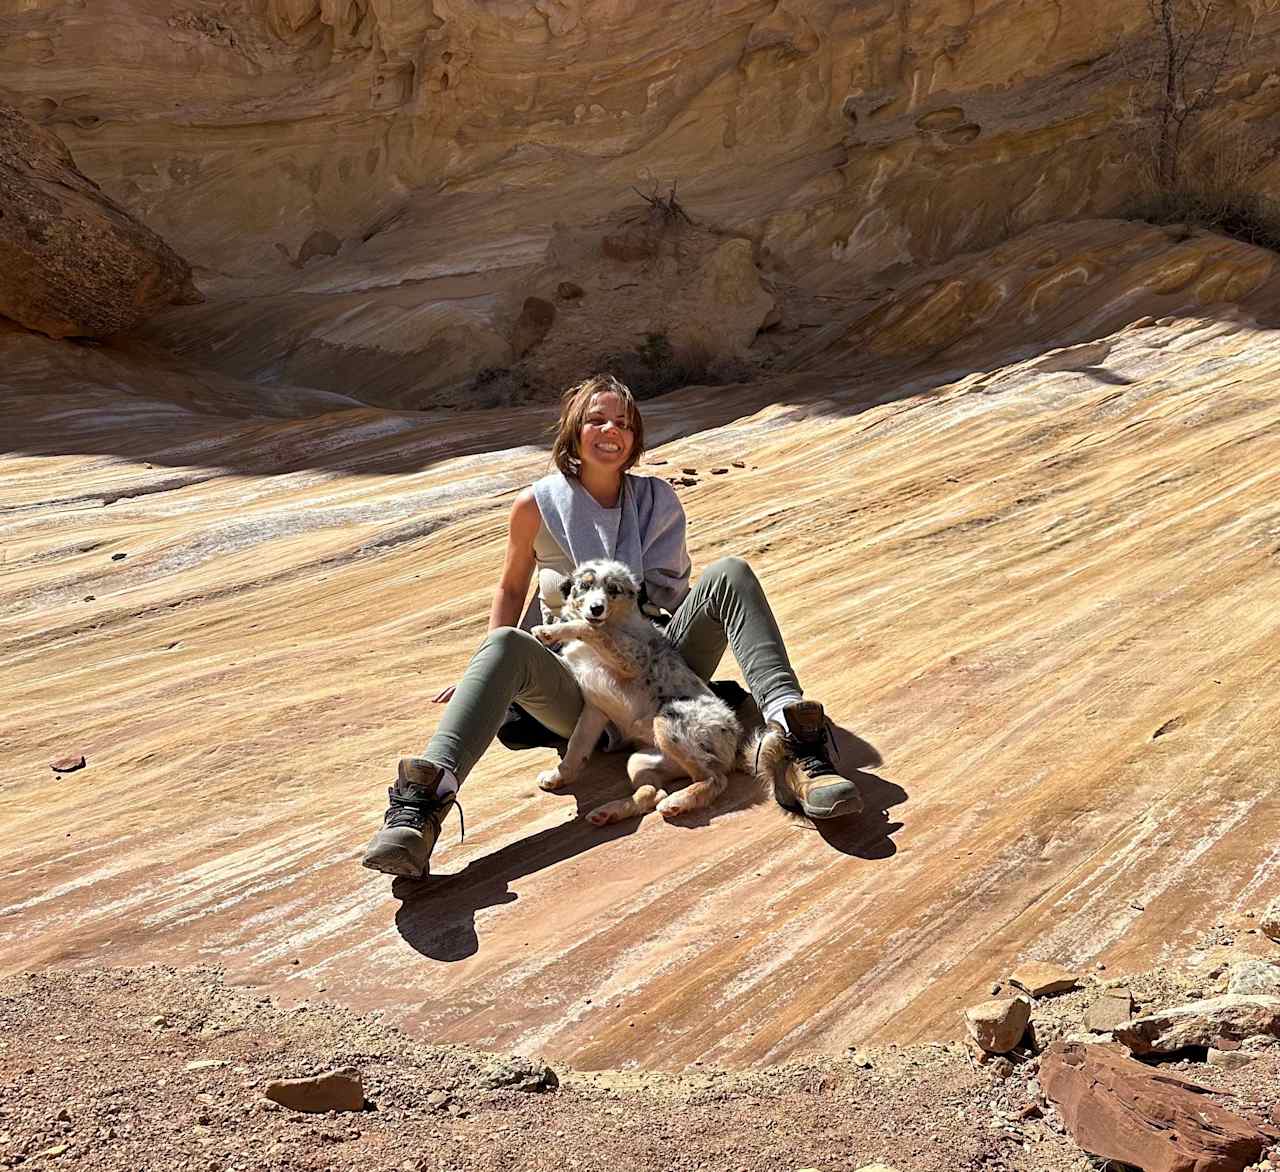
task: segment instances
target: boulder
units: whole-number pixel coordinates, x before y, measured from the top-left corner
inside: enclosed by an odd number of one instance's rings
[[[1280,997],[1227,994],[1174,1007],[1138,1018],[1115,1030],[1115,1037],[1136,1054],[1169,1053],[1191,1046],[1208,1047],[1223,1038],[1238,1040],[1257,1034],[1280,1035]]]
[[[1263,914],[1260,923],[1261,932],[1272,940],[1280,942],[1280,896],[1271,903]]]
[[[1010,983],[1024,990],[1033,997],[1040,997],[1070,991],[1078,985],[1078,978],[1076,974],[1060,965],[1041,961],[1032,961],[1019,965],[1010,976]]]
[[[1038,1077],[1046,1097],[1053,1102],[1076,1144],[1092,1155],[1141,1168],[1146,1172],[1238,1172],[1258,1161],[1274,1137],[1208,1098],[1212,1090],[1145,1066],[1125,1056],[1120,1047],[1053,1043],[1043,1055]]]
[[[1108,1033],[1125,1026],[1132,1020],[1132,997],[1128,988],[1120,986],[1104,990],[1100,997],[1086,1010],[1085,1021],[1086,1028],[1095,1033]]]
[[[342,1069],[304,1078],[276,1080],[268,1084],[264,1093],[269,1100],[298,1112],[319,1113],[330,1111],[358,1111],[364,1108],[364,1096],[360,1072],[353,1068]]]
[[[78,170],[67,148],[52,132],[31,123],[13,108],[0,102],[0,293],[0,314],[30,329],[55,337],[104,337],[132,329],[166,305],[199,303],[203,299],[194,286],[189,265],[158,236],[113,201]]]
[[[1231,994],[1280,996],[1280,965],[1255,958],[1246,958],[1231,962],[1229,968],[1227,993]]]
[[[1031,1007],[1030,1000],[1022,995],[1011,998],[1001,998],[989,1000],[968,1008],[964,1012],[965,1023],[970,1037],[987,1053],[1000,1054],[1009,1052],[1021,1041],[1030,1019]]]

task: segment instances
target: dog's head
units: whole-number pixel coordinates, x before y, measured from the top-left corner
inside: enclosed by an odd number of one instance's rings
[[[567,606],[578,617],[594,625],[615,621],[630,614],[638,603],[640,585],[632,571],[622,563],[605,560],[594,560],[580,564],[571,576],[561,584],[561,591],[568,599]]]

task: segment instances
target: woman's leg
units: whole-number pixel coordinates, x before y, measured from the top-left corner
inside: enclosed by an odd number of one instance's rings
[[[805,701],[778,627],[758,579],[745,561],[731,556],[713,563],[678,609],[666,633],[688,663],[704,679],[709,679],[730,645],[765,721],[778,725],[793,765],[786,773],[785,792],[775,787],[775,796],[781,805],[799,810],[813,818],[826,818],[859,812],[863,806],[855,784],[839,775],[831,759],[832,743],[821,703]]]
[[[567,738],[572,734],[583,703],[574,677],[559,657],[523,630],[504,626],[489,633],[467,667],[421,759],[451,771],[460,785],[493,740],[513,700],[551,731]]]
[[[422,756],[400,759],[397,781],[388,791],[389,807],[362,860],[364,866],[393,875],[421,878],[428,872],[430,856],[445,817],[456,802],[458,787],[493,740],[513,699],[554,732],[570,737],[583,704],[574,678],[558,657],[522,630],[501,627],[489,633],[463,674],[438,728]]]
[[[781,633],[761,586],[750,566],[741,558],[725,557],[710,565],[675,614],[666,632],[689,665],[704,679],[711,679],[727,647],[731,646],[751,692],[766,719],[778,719],[784,707],[802,699],[802,690],[790,664]]]

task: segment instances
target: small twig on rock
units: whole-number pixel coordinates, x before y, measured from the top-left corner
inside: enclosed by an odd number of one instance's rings
[[[677,199],[677,181],[673,180],[669,193],[665,198],[659,194],[656,180],[651,194],[645,194],[632,184],[632,190],[650,205],[651,211],[658,214],[669,223],[682,220],[692,226],[694,222]]]

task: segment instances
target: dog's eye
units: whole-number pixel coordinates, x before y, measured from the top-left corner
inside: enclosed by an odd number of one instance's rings
[[[606,589],[606,593],[611,597],[618,597],[622,592],[618,586],[614,585],[609,585]]]

